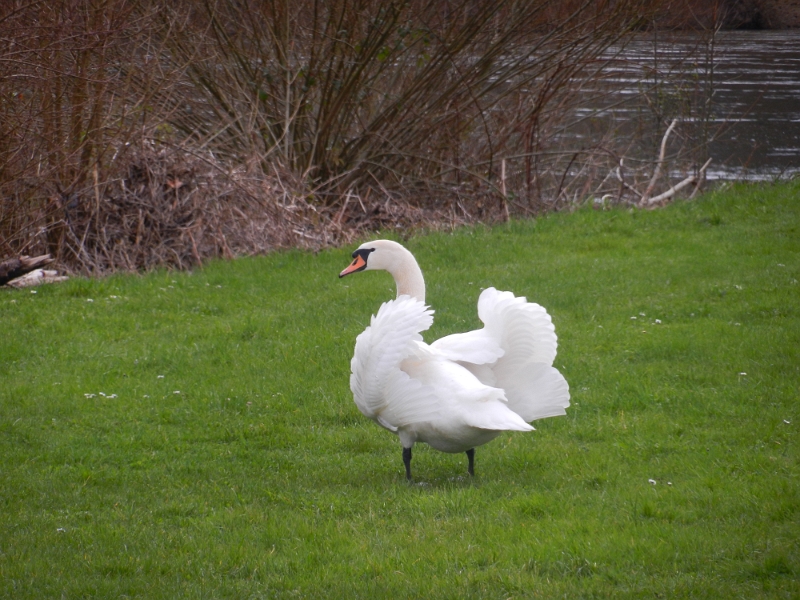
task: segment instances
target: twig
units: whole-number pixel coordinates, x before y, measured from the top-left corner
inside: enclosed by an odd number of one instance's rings
[[[501,162],[501,189],[503,208],[504,218],[507,223],[510,219],[507,196],[506,183],[506,160],[504,157]],[[462,212],[463,210],[469,219],[469,216],[462,206]]]
[[[616,175],[622,187],[631,191],[636,194],[641,200],[642,194],[632,186],[626,182],[624,180],[622,172],[623,163],[623,159],[620,159],[619,165],[616,169]],[[621,198],[621,192],[620,194],[620,200]]]
[[[706,169],[711,162],[712,158],[709,158],[704,165],[699,171],[697,181],[694,189],[688,199],[694,198],[701,188],[704,182],[705,178],[705,173]]]
[[[339,228],[341,228],[341,221],[343,217],[345,211],[349,203],[351,194],[351,190],[348,190],[346,194],[345,200],[341,208],[338,212],[337,216],[333,220],[334,224]]]

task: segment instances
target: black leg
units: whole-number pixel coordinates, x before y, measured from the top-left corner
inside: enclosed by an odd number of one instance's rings
[[[406,472],[406,477],[408,481],[412,481],[411,470],[412,449],[404,447],[402,452],[403,460],[405,466]]]
[[[474,476],[474,460],[475,452],[474,448],[466,451],[468,459],[468,472],[470,476]]]

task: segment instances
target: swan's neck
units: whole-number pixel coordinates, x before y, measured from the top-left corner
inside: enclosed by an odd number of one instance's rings
[[[411,253],[407,252],[403,259],[393,268],[390,271],[396,283],[397,289],[397,297],[404,295],[408,295],[425,303],[425,285],[423,276],[418,264]]]

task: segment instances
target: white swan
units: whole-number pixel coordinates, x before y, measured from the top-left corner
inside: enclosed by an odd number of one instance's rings
[[[505,430],[530,431],[529,421],[564,414],[569,404],[569,389],[566,380],[552,365],[557,350],[557,339],[551,319],[545,309],[511,293],[489,288],[480,293],[477,312],[484,325],[482,329],[444,337],[429,345],[423,342],[420,333],[431,326],[434,312],[425,305],[425,285],[422,273],[413,255],[400,244],[386,239],[362,244],[353,254],[354,260],[339,276],[366,270],[386,270],[395,278],[398,298],[383,303],[367,329],[357,337],[351,368],[350,386],[360,412],[400,437],[407,480],[411,480],[411,448],[415,442],[423,442],[443,452],[467,452],[469,474],[474,476],[474,448],[490,441]]]

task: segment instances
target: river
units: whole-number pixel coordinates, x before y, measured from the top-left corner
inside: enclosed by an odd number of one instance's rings
[[[711,144],[711,154],[718,166],[711,173],[719,178],[771,178],[800,174],[800,31],[782,31],[768,32],[750,31],[746,32],[721,32],[717,38],[719,57],[716,67],[715,121],[721,124],[727,121],[734,124],[719,139]]]
[[[636,119],[641,123],[643,113],[663,111],[668,117],[661,125],[677,114],[685,121],[693,122],[695,136],[704,129],[708,134],[707,153],[713,160],[707,174],[708,179],[770,180],[800,175],[800,30],[778,31],[725,31],[717,33],[711,45],[709,38],[693,33],[677,33],[642,36],[618,51],[618,59],[612,68],[614,75],[605,81],[612,91],[600,104],[585,107],[586,112],[622,123]],[[647,102],[643,102],[642,90],[649,90]]]

